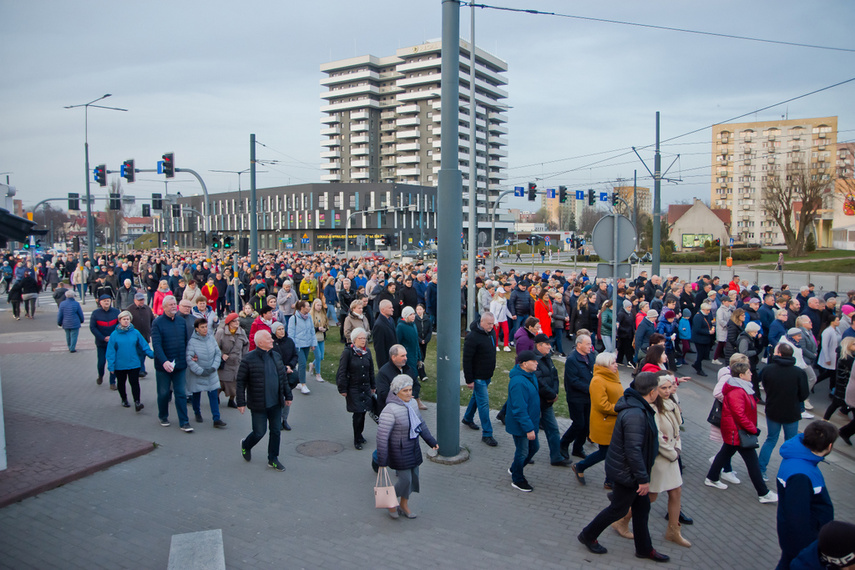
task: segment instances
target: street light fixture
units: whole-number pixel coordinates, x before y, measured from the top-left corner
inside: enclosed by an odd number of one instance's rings
[[[121,111],[129,111],[123,108],[95,105],[93,104],[113,95],[108,93],[88,103],[66,106],[63,108],[68,109],[83,107],[85,111],[85,162],[86,186],[87,235],[89,259],[94,261],[95,256],[94,241],[94,226],[92,216],[91,204],[90,181],[89,151],[88,144],[88,108],[90,107]],[[81,264],[83,260],[82,250],[80,256]]]
[[[238,175],[238,191],[239,197],[238,197],[237,220],[238,225],[237,229],[238,235],[238,242],[240,242],[240,238],[242,234],[242,206],[241,183],[241,175],[250,172],[252,168],[248,168],[240,171],[226,170],[210,170],[208,172],[236,174]],[[267,171],[256,171],[256,173],[267,173]]]

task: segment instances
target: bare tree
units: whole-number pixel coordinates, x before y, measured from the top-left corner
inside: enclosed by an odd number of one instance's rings
[[[125,212],[126,206],[123,200],[120,203],[120,208],[117,210],[111,210],[109,207],[109,199],[105,206],[105,227],[101,229],[103,233],[111,235],[110,242],[118,249],[118,239],[122,232],[123,221],[126,214]],[[120,180],[113,180],[109,186],[109,194],[117,193],[123,197],[123,190]]]
[[[580,221],[578,230],[585,235],[590,235],[596,224],[602,217],[606,215],[605,211],[592,208],[585,208],[580,217]]]
[[[781,230],[789,255],[796,257],[801,256],[805,253],[806,237],[818,217],[818,211],[823,205],[823,198],[832,182],[828,171],[824,169],[789,168],[784,178],[779,175],[769,175],[763,187],[762,196],[762,206],[765,213],[773,219]],[[800,211],[796,212],[797,203],[801,204]]]

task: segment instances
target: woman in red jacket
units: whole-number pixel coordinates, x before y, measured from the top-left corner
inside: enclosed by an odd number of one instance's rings
[[[760,470],[755,444],[746,446],[739,436],[759,435],[760,431],[757,427],[757,406],[751,381],[750,364],[742,362],[736,362],[730,366],[731,378],[724,386],[722,391],[724,396],[721,420],[722,448],[714,459],[705,480],[705,485],[725,490],[728,486],[719,480],[720,472],[725,463],[736,453],[740,454],[747,467],[749,475],[758,495],[760,503],[777,503],[778,495],[767,488]]]
[[[534,304],[535,310],[534,316],[540,321],[541,325],[542,333],[551,338],[552,336],[552,304],[549,297],[547,288],[542,288],[537,295],[537,299]]]

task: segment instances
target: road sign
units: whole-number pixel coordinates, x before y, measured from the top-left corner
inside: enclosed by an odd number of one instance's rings
[[[730,247],[733,247],[734,243],[734,238],[732,237],[729,238],[729,243]]]
[[[504,242],[505,245],[511,245],[511,241],[510,239],[506,239]]]
[[[524,197],[525,194],[524,187],[520,186],[515,186],[514,189],[514,196],[520,197]]]
[[[614,261],[614,215],[608,215],[598,221],[592,233],[593,246],[600,258],[605,261]],[[619,234],[617,253],[618,261],[623,261],[637,248],[637,238],[635,228],[630,220],[624,216],[617,216]]]
[[[600,192],[599,195],[599,201],[604,202],[608,202],[609,200],[609,196],[607,192]]]
[[[418,243],[419,247],[422,248],[423,248],[425,244],[423,240],[420,240]]]
[[[549,236],[545,236],[545,243],[548,247],[550,244],[550,238]]]
[[[584,190],[577,190],[576,193],[576,200],[584,200],[585,198],[585,194]]]
[[[597,265],[597,271],[596,278],[607,278],[614,277],[613,272],[613,268],[611,263],[601,263]],[[632,265],[628,263],[618,263],[618,273],[617,278],[630,278]]]
[[[302,244],[309,244],[309,239],[307,238],[302,238],[301,241]]]
[[[572,244],[572,238],[566,238],[565,241],[566,244]]]
[[[550,199],[554,199],[556,196],[556,190],[553,188],[548,188],[547,191],[547,198]]]

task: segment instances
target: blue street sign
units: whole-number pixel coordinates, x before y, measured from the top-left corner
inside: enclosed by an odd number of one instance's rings
[[[545,236],[545,243],[547,246],[550,245],[550,238],[549,236]]]
[[[163,174],[163,161],[157,161],[157,174]]]
[[[550,199],[554,199],[556,196],[556,190],[553,188],[548,188],[547,191],[547,198]]]
[[[608,196],[609,196],[607,192],[600,192],[599,195],[599,201],[604,202],[608,202]]]
[[[565,241],[566,244],[572,244],[572,238],[566,238]]]
[[[734,239],[732,236],[729,240],[729,244],[731,248],[734,244]]]
[[[584,190],[577,190],[576,193],[576,200],[584,200],[585,198],[585,194]]]
[[[307,238],[301,238],[301,243],[304,244],[309,244],[309,241],[311,241]]]
[[[420,248],[424,247],[425,243],[423,242],[425,241],[419,240],[418,244]]]
[[[521,197],[525,196],[524,195],[524,187],[520,186],[515,186],[514,189],[514,196]]]
[[[504,242],[505,245],[511,245],[511,241],[510,239],[506,239]]]

